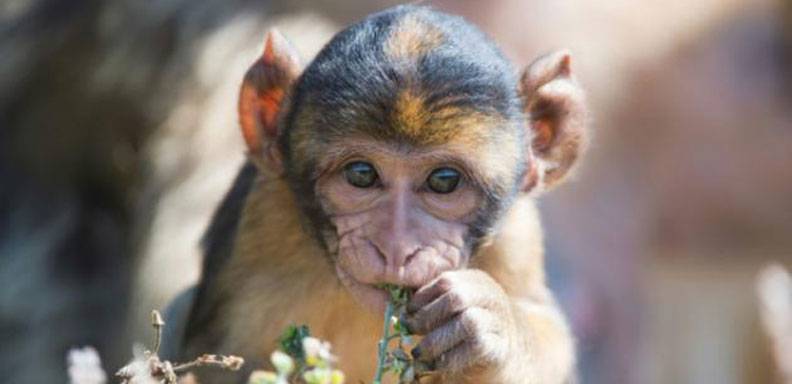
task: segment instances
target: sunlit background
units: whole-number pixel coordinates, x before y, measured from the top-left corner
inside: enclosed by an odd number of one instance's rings
[[[788,0],[655,0],[651,1],[561,0],[426,1],[440,9],[465,16],[494,38],[519,68],[548,50],[568,46],[592,107],[593,145],[575,179],[542,198],[551,282],[576,332],[582,383],[792,383],[792,289],[780,269],[769,270],[764,286],[756,279],[768,262],[792,267],[792,2]],[[0,381],[10,383],[66,383],[65,353],[72,346],[93,345],[101,352],[104,366],[112,373],[130,357],[132,341],[149,340],[148,311],[164,307],[171,297],[199,276],[199,239],[212,211],[244,158],[235,115],[236,96],[243,73],[261,51],[265,30],[276,25],[309,59],[339,28],[396,1],[224,0],[95,1],[7,0],[0,2]]]

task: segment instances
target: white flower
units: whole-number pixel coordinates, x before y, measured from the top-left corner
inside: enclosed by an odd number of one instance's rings
[[[249,379],[248,384],[279,384],[283,382],[276,373],[268,371],[255,371],[251,373]]]
[[[121,368],[117,374],[121,374],[124,376],[129,378],[129,383],[140,384],[159,384],[151,375],[151,365],[149,359],[151,358],[146,354],[142,345],[137,344],[133,346],[133,359],[125,366]]]
[[[328,369],[324,368],[316,368],[311,370],[307,371],[303,374],[303,379],[306,383],[311,384],[330,384],[332,376],[332,372]]]
[[[283,375],[287,375],[291,373],[294,368],[294,363],[291,357],[284,353],[276,349],[271,355],[270,359],[273,365],[276,369],[279,374]]]
[[[320,361],[330,362],[335,359],[330,350],[330,344],[313,337],[305,337],[302,341],[303,349],[310,366],[311,360],[319,359]]]
[[[70,349],[67,356],[68,373],[71,384],[104,384],[107,380],[107,376],[101,366],[101,361],[98,352],[92,347],[87,346],[81,349],[77,348]]]
[[[321,348],[321,342],[319,339],[312,337],[305,337],[302,341],[303,350],[307,356],[316,357],[319,355]]]

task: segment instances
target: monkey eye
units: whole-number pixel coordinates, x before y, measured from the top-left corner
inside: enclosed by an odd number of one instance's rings
[[[347,182],[352,185],[359,188],[368,188],[374,185],[378,179],[378,175],[373,165],[367,162],[360,161],[356,161],[346,165],[344,168],[344,176]]]
[[[458,186],[461,177],[460,172],[452,168],[444,167],[433,170],[427,179],[427,184],[430,190],[436,193],[443,194],[447,194],[453,192]]]

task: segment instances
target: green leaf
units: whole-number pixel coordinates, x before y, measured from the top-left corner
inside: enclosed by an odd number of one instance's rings
[[[279,343],[282,350],[297,361],[300,366],[305,365],[305,353],[303,349],[302,342],[303,339],[310,336],[310,331],[307,325],[303,325],[297,326],[292,324],[285,330],[279,339]]]

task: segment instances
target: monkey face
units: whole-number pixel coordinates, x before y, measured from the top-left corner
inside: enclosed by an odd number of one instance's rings
[[[466,156],[449,149],[413,150],[399,149],[373,141],[361,140],[354,143],[344,142],[344,151],[334,158],[326,160],[326,167],[316,184],[317,196],[335,230],[336,246],[329,251],[335,255],[336,267],[340,279],[362,304],[379,308],[383,306],[385,296],[374,286],[385,283],[419,288],[444,271],[461,268],[466,265],[471,253],[470,228],[484,199],[483,191],[477,181],[474,168],[465,162]]]
[[[373,287],[383,282],[418,288],[445,270],[463,268],[476,250],[498,231],[496,227],[517,196],[554,186],[568,173],[586,142],[584,132],[585,111],[582,93],[572,74],[569,53],[559,52],[542,58],[524,70],[521,80],[491,40],[463,20],[418,7],[405,7],[368,18],[336,35],[303,72],[295,51],[279,33],[269,33],[263,55],[246,73],[239,99],[240,124],[251,158],[264,172],[289,185],[306,227],[331,256],[342,282],[364,303],[380,309],[386,293]]]

